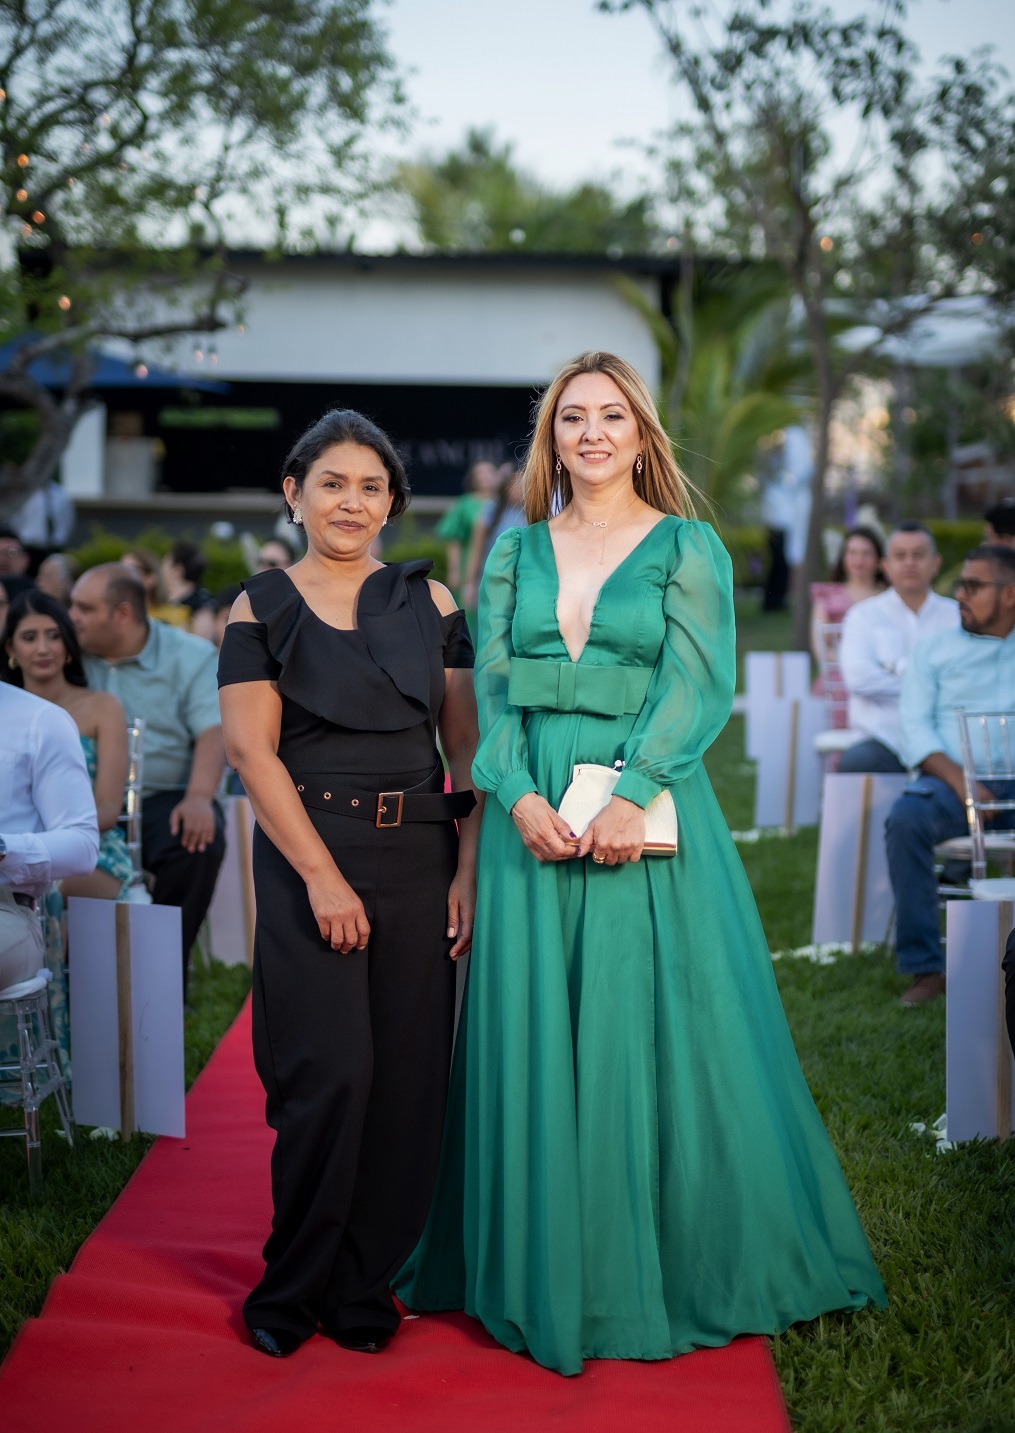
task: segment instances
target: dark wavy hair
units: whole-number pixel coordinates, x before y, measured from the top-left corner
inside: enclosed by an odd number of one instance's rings
[[[0,675],[6,682],[24,688],[23,676],[20,667],[11,667],[6,659],[7,645],[13,638],[19,625],[26,616],[35,615],[49,618],[57,625],[69,659],[63,670],[67,681],[73,686],[88,687],[88,682],[84,670],[80,645],[74,628],[66,608],[55,598],[33,588],[21,593],[11,602],[0,640],[0,648],[4,659],[0,664]]]
[[[326,413],[301,435],[288,454],[282,468],[281,479],[291,475],[300,490],[310,468],[328,448],[337,444],[348,443],[371,449],[376,455],[388,474],[389,487],[393,495],[390,517],[397,517],[409,506],[411,492],[404,464],[390,438],[371,420],[354,410],[335,409]],[[287,500],[285,505],[288,521],[293,521],[292,509]]]
[[[845,533],[839,555],[832,572],[830,580],[836,583],[842,583],[846,582],[845,559],[845,550],[850,539],[854,537],[860,537],[869,543],[875,551],[879,561],[884,557],[884,547],[881,537],[873,528],[861,525],[850,528]],[[881,586],[888,586],[879,570],[875,579]]]

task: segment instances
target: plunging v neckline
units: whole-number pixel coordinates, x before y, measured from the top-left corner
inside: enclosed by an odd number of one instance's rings
[[[548,522],[543,523],[547,541],[549,545],[556,589],[553,607],[554,615],[554,623],[558,638],[571,663],[577,666],[581,661],[589,644],[600,604],[604,591],[616,575],[639,551],[661,524],[665,522],[667,514],[661,514],[658,519],[628,553],[610,570],[597,591],[590,615],[588,633],[577,657],[573,656],[560,627],[558,609],[561,586],[556,554]]]

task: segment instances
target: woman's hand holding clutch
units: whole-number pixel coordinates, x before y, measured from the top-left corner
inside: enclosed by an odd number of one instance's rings
[[[361,950],[365,948],[370,934],[370,927],[362,901],[333,865],[331,871],[307,879],[307,892],[322,938],[330,942],[332,948],[344,954],[354,949]]]
[[[640,860],[645,843],[646,827],[644,810],[636,804],[618,796],[614,796],[593,820],[582,835],[577,854],[582,857],[590,853],[597,864],[614,865]]]
[[[517,801],[511,810],[511,815],[527,848],[539,861],[559,861],[573,858],[579,854],[579,843],[577,837],[548,802],[536,793],[528,793]]]
[[[449,953],[452,960],[456,960],[471,949],[476,900],[476,882],[474,869],[467,870],[459,867],[448,891],[448,922],[447,933],[454,941]]]

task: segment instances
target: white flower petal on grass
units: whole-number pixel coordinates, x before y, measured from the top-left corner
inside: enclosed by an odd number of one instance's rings
[[[835,964],[841,956],[848,956],[854,953],[851,943],[828,943],[810,944],[787,950],[770,952],[772,960],[784,958],[809,960],[813,964],[825,966]],[[879,948],[873,943],[863,943],[857,950],[856,954],[872,954]]]
[[[93,1140],[106,1140],[111,1142],[119,1140],[120,1136],[119,1130],[111,1127],[96,1126],[89,1132],[89,1138]]]

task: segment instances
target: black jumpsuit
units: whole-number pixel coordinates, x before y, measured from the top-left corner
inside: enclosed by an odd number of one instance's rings
[[[268,570],[245,583],[256,622],[229,625],[220,655],[219,685],[258,680],[276,681],[283,703],[278,755],[303,795],[312,822],[365,907],[372,931],[366,950],[341,954],[321,937],[301,878],[258,827],[252,852],[257,906],[253,976],[253,1042],[256,1068],[266,1091],[266,1121],[277,1132],[271,1165],[274,1212],[264,1275],[243,1306],[248,1327],[280,1328],[308,1338],[319,1325],[331,1332],[367,1325],[394,1330],[399,1320],[388,1285],[412,1250],[425,1223],[438,1161],[453,1034],[455,971],[448,954],[446,895],[457,865],[457,830],[449,818],[379,830],[371,820],[331,812],[323,793],[334,790],[443,792],[445,772],[436,748],[436,721],[444,694],[444,667],[472,667],[473,655],[463,612],[443,617],[433,603],[425,576],[431,562],[390,564],[367,578],[359,597],[356,631],[337,630],[315,616],[283,570]]]

